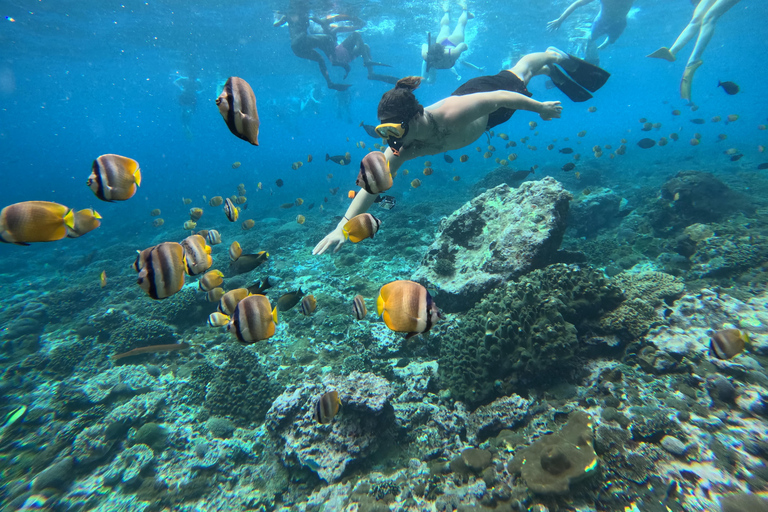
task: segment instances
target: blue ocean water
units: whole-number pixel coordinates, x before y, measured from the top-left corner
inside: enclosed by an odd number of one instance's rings
[[[190,233],[181,228],[195,205],[206,210],[197,228],[221,230],[226,245],[235,238],[249,240],[249,251],[266,250],[299,276],[314,245],[335,225],[348,206],[361,160],[377,140],[367,135],[359,123],[377,125],[376,104],[391,85],[368,79],[359,58],[345,80],[341,68],[330,68],[333,81],[352,84],[346,92],[329,91],[315,63],[294,56],[286,27],[272,26],[288,1],[185,2],[181,1],[114,2],[5,0],[0,5],[0,207],[29,200],[55,201],[77,209],[93,207],[104,217],[100,228],[80,238],[24,247],[1,243],[3,297],[31,297],[73,285],[98,288],[98,274],[105,269],[111,288],[135,289],[135,274],[129,267],[137,251],[163,241],[179,241]],[[768,99],[764,93],[768,72],[763,64],[768,6],[756,0],[743,0],[722,16],[693,83],[693,108],[679,97],[679,84],[692,41],[673,63],[645,57],[656,48],[670,45],[691,17],[693,7],[688,1],[638,0],[619,41],[600,52],[600,65],[613,75],[591,101],[575,104],[539,76],[528,85],[534,99],[563,101],[563,118],[545,122],[531,112],[519,112],[496,129],[519,144],[506,150],[498,138],[492,139],[502,158],[510,151],[519,155],[510,167],[523,170],[538,166],[532,180],[552,175],[573,192],[599,186],[627,191],[656,189],[680,170],[708,171],[749,197],[751,185],[765,191],[765,176],[756,167],[768,160],[761,148],[768,144]],[[462,82],[485,73],[493,74],[521,56],[554,46],[577,54],[598,8],[597,1],[575,12],[557,33],[546,32],[546,24],[567,8],[568,2],[493,2],[471,1],[465,58],[485,71],[458,66],[461,82],[448,71],[440,71],[436,83],[421,85],[415,94],[424,106],[446,97]],[[375,60],[389,65],[376,71],[399,77],[420,74],[420,48],[429,33],[436,34],[442,10],[440,2],[318,1],[309,4],[314,14],[348,13],[368,22],[361,32]],[[422,177],[421,160],[403,165],[411,174],[395,179],[396,212],[410,212],[414,229],[427,239],[442,217],[473,197],[472,186],[499,165],[474,149],[488,145],[483,137],[463,150],[451,151],[452,164],[438,154],[431,158],[436,174]],[[85,186],[93,159],[104,153],[122,154],[140,162],[143,183],[134,197],[125,202],[103,203]],[[261,124],[258,148],[230,134],[214,103],[230,75],[246,79],[255,92]],[[255,227],[247,234],[206,203],[210,197],[235,195],[241,182],[247,190],[248,206],[239,219],[255,219]],[[196,106],[185,127],[177,79],[199,78]],[[286,235],[261,243],[277,226],[294,222],[300,213],[307,221]],[[637,146],[639,139],[668,137],[675,132],[680,140],[645,150]],[[569,146],[582,156],[573,174],[560,169],[574,158],[557,150]],[[374,238],[368,260],[395,250]],[[351,152],[352,162],[342,167],[324,157]],[[736,81],[741,92],[728,96],[717,81]],[[20,390],[15,376],[8,376],[4,389],[8,396]],[[422,254],[403,254],[404,268],[416,266]],[[165,225],[155,228],[150,210],[161,209]],[[5,371],[17,360],[6,340]],[[600,159],[593,157],[592,146],[611,146]],[[644,133],[641,118],[662,126]],[[626,140],[627,154],[609,157]],[[733,148],[744,157],[733,162],[726,151]],[[462,10],[450,3],[453,24]],[[423,181],[417,190],[409,184],[414,176]],[[280,208],[302,197],[304,205]],[[79,265],[78,260],[95,252],[95,257]],[[467,163],[459,163],[461,153],[471,156]],[[343,285],[353,287],[354,273]],[[18,402],[4,400],[4,410]],[[688,142],[700,133],[699,145]],[[89,304],[95,315],[101,304]]]

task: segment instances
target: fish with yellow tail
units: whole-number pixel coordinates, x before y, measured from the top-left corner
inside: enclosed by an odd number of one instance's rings
[[[77,238],[99,227],[100,228],[102,216],[92,208],[87,208],[74,213],[74,224],[73,228],[67,228],[67,238]]]
[[[239,258],[235,261],[231,262],[228,271],[230,276],[234,276],[250,272],[268,260],[270,254],[265,251],[261,251],[255,254],[241,254]]]
[[[272,308],[268,298],[263,295],[250,295],[239,302],[231,316],[227,329],[240,343],[249,344],[268,339],[274,335],[278,319],[277,308]]]
[[[291,309],[300,302],[305,293],[300,288],[292,292],[285,293],[278,298],[277,304],[277,308],[282,312],[287,311]]]
[[[342,231],[344,237],[354,243],[357,243],[368,238],[372,239],[379,229],[381,221],[369,213],[364,213],[353,217],[343,226]]]
[[[246,288],[238,288],[225,293],[220,299],[218,307],[218,311],[226,315],[231,315],[234,311],[238,303],[251,294]]]
[[[229,256],[231,262],[237,261],[242,254],[242,249],[240,245],[236,240],[230,245],[229,252]]]
[[[206,240],[209,245],[212,246],[220,244],[222,241],[221,236],[219,231],[215,230],[209,230],[206,236]]]
[[[226,198],[224,204],[224,212],[228,220],[232,222],[236,222],[239,216],[239,211],[230,198]]]
[[[130,158],[114,154],[105,154],[98,157],[92,164],[92,172],[87,181],[87,185],[99,199],[110,202],[127,200],[134,196],[141,183],[141,172],[138,162]]]
[[[367,308],[365,304],[365,300],[363,296],[358,294],[353,299],[353,314],[357,320],[363,320],[367,315]]]
[[[75,213],[69,208],[57,203],[42,201],[27,201],[7,206],[0,211],[0,241],[7,243],[14,243],[18,245],[28,245],[34,242],[47,242],[60,240],[66,237],[69,230],[73,230],[75,226]]]
[[[356,184],[371,194],[377,194],[385,191],[392,187],[393,181],[388,162],[383,152],[370,152],[362,159],[358,176],[356,180]]]
[[[208,325],[212,327],[222,327],[227,325],[230,321],[230,317],[222,313],[218,312],[213,312],[215,313],[210,314],[208,320]]]
[[[203,291],[208,292],[222,285],[224,276],[222,272],[218,270],[212,270],[207,272],[200,278],[199,283],[199,288]]]
[[[726,360],[734,357],[742,353],[750,342],[749,334],[738,329],[732,328],[710,332],[710,349],[711,353],[720,359]]]
[[[225,293],[224,289],[220,287],[217,287],[210,290],[206,293],[206,299],[208,302],[217,303],[219,302]]]
[[[139,252],[136,260],[133,265],[134,269],[139,272],[137,283],[152,299],[159,300],[169,297],[181,290],[184,285],[185,274],[184,250],[180,243],[170,242],[165,242]]]
[[[216,100],[219,111],[232,134],[256,146],[260,145],[258,139],[260,123],[256,105],[256,98],[250,85],[244,80],[238,77],[229,77],[222,92]]]
[[[315,405],[313,413],[313,419],[321,424],[329,424],[338,412],[341,405],[341,401],[337,391],[332,391],[324,394],[318,399]]]
[[[204,237],[200,235],[191,235],[183,240],[181,244],[184,250],[185,264],[186,272],[191,276],[199,275],[209,269],[212,264],[211,247],[207,245]]]
[[[302,315],[307,316],[311,316],[317,308],[317,301],[314,296],[310,294],[305,296],[301,300],[300,311]]]
[[[380,290],[377,300],[377,312],[382,318],[389,329],[393,331],[407,333],[406,339],[421,333],[428,332],[434,324],[443,318],[443,314],[433,301],[426,288],[418,283],[406,280],[399,280],[384,285]]]

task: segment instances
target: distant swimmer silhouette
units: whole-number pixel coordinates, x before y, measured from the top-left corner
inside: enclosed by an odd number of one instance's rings
[[[334,83],[331,79],[327,66],[323,57],[317,50],[322,51],[330,61],[335,53],[336,42],[334,36],[324,33],[309,33],[310,21],[322,26],[322,20],[318,18],[309,16],[309,4],[304,0],[291,0],[287,14],[282,15],[272,26],[279,27],[288,24],[292,52],[298,57],[316,62],[328,87],[335,90],[346,90],[351,85]]]
[[[592,97],[589,91],[597,91],[611,75],[598,67],[551,47],[547,51],[526,55],[510,69],[503,70],[496,75],[473,78],[462,85],[449,96],[427,107],[423,107],[412,92],[421,84],[421,77],[407,77],[398,81],[397,85],[382,96],[377,113],[381,123],[376,128],[377,135],[386,140],[388,146],[384,152],[371,152],[362,161],[358,184],[362,186],[336,228],[318,243],[313,250],[313,254],[322,254],[332,247],[336,253],[345,241],[344,226],[349,220],[366,211],[374,202],[378,195],[392,186],[392,178],[406,161],[428,155],[433,155],[464,147],[476,140],[487,130],[507,121],[518,110],[536,112],[544,121],[560,117],[562,109],[559,101],[540,102],[533,99],[526,86],[533,76],[549,75],[557,86],[575,101],[584,101]]]
[[[443,6],[444,14],[440,22],[440,30],[434,43],[432,41],[431,34],[428,35],[427,44],[422,45],[421,55],[423,60],[421,73],[427,83],[435,82],[437,69],[450,69],[460,81],[461,77],[455,66],[464,52],[468,50],[468,46],[465,42],[465,28],[468,20],[473,17],[467,10],[466,3],[461,3],[462,13],[453,31],[450,30],[450,19],[448,3],[444,1]],[[482,70],[485,68],[477,66],[463,59],[461,63],[476,70]]]
[[[350,63],[359,57],[363,57],[363,64],[367,69],[367,79],[393,84],[397,83],[397,77],[374,73],[374,66],[392,67],[387,64],[373,61],[371,57],[371,51],[369,45],[364,42],[362,35],[358,30],[365,25],[364,21],[356,17],[344,15],[333,15],[317,21],[323,28],[323,32],[332,37],[335,47],[329,58],[333,66],[342,67],[345,71],[344,80],[348,76],[351,70]],[[336,44],[339,32],[351,32],[340,44]]]
[[[632,5],[634,0],[600,0],[600,9],[592,24],[589,34],[587,46],[584,57],[588,62],[599,63],[598,49],[599,51],[616,42],[623,32],[627,24],[627,15]],[[547,28],[550,32],[558,30],[564,21],[577,9],[590,3],[595,0],[576,0],[555,20],[548,23]],[[598,47],[597,40],[605,35],[607,37]]]
[[[677,54],[695,35],[697,38],[694,48],[687,62],[680,85],[681,98],[691,102],[692,83],[695,72],[703,63],[702,57],[705,50],[714,33],[715,26],[720,17],[741,0],[700,0],[689,23],[681,33],[670,48],[662,47],[647,56],[674,62]]]

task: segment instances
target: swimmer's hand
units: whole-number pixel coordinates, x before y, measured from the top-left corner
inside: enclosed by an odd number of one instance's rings
[[[546,121],[550,120],[553,118],[560,118],[562,110],[561,101],[550,101],[548,102],[542,102],[539,112],[538,112],[541,118]]]
[[[314,248],[312,252],[313,255],[320,255],[324,253],[333,246],[335,245],[334,253],[338,252],[341,247],[346,240],[343,234],[341,225],[336,227],[336,228],[318,243]]]
[[[552,32],[557,31],[560,27],[562,25],[563,21],[560,17],[558,19],[548,22],[547,27],[547,31]]]

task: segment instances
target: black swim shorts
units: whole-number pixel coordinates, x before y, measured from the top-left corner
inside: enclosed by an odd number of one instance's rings
[[[527,89],[524,82],[516,75],[509,71],[503,70],[497,74],[490,76],[483,76],[471,79],[462,85],[451,94],[457,96],[471,94],[479,92],[488,92],[498,90],[505,90],[519,93],[530,97],[533,95]],[[507,121],[514,113],[516,109],[500,108],[490,114],[486,128],[487,130]]]

